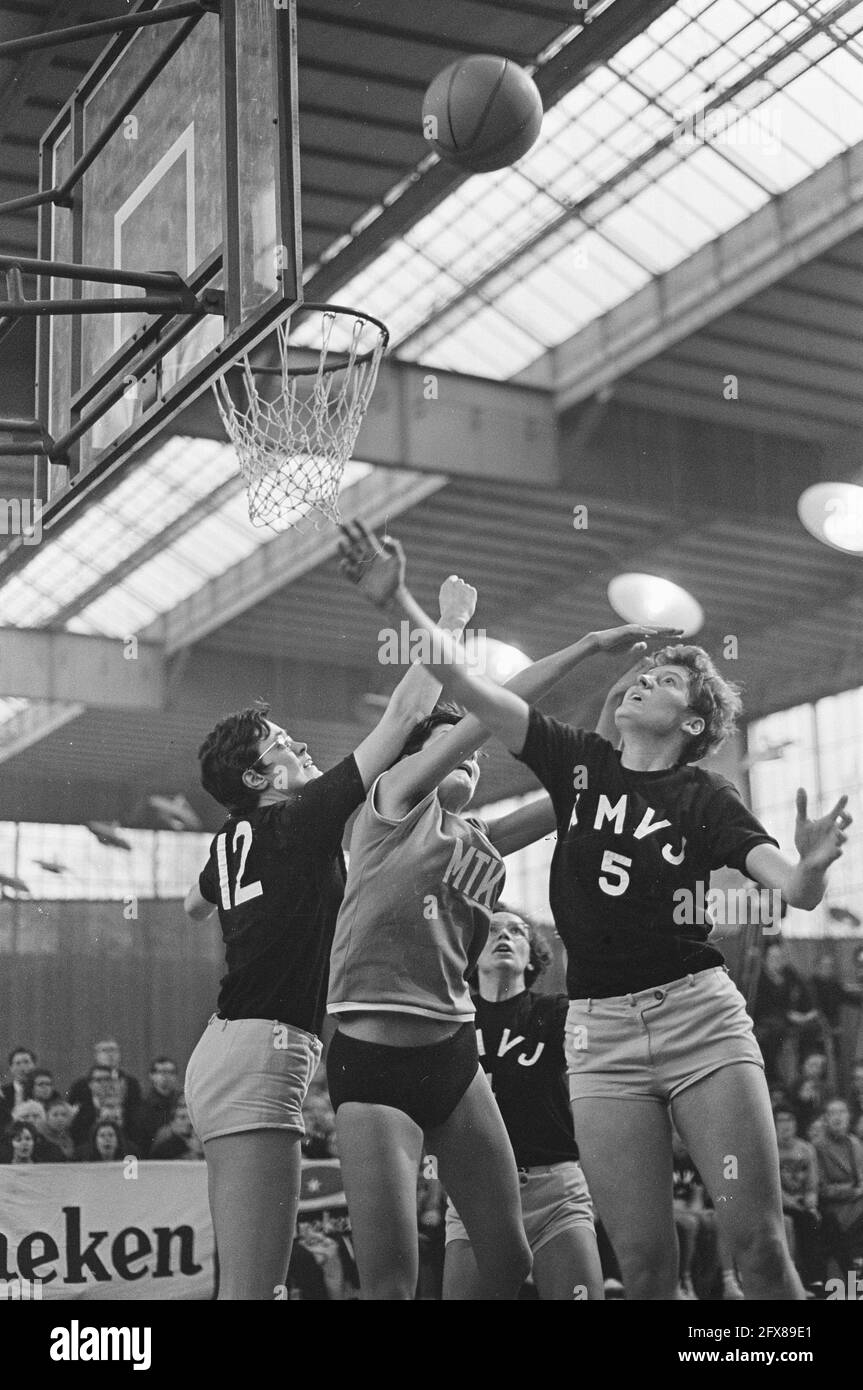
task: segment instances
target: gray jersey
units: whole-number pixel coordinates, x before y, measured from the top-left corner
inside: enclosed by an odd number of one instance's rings
[[[350,845],[350,863],[331,956],[328,1013],[337,1014],[350,1011],[401,1012],[447,1021],[472,1021],[475,1011],[464,976],[472,971],[485,942],[492,913],[503,886],[506,866],[478,822],[442,808],[435,789],[398,821],[381,816],[375,808],[376,782],[357,818]]]

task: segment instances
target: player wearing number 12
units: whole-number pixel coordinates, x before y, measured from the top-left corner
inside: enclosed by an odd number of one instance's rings
[[[186,913],[196,921],[208,917],[217,907],[226,950],[226,968],[215,1012],[189,1060],[185,1090],[193,1124],[203,1143],[219,1266],[219,1299],[277,1299],[286,1279],[299,1198],[302,1103],[319,1060],[330,948],[346,879],[342,847],[346,824],[380,774],[397,758],[407,737],[434,706],[441,685],[418,665],[402,678],[376,728],[337,766],[322,774],[306,746],[268,718],[266,707],[248,709],[224,719],[208,736],[199,752],[203,785],[230,813],[211,846],[207,865],[185,898]],[[441,622],[448,632],[460,633],[473,608],[465,609],[464,586],[450,579],[440,588]]]

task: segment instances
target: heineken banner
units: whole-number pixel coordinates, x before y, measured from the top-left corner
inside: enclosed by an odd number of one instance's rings
[[[0,1291],[7,1298],[128,1300],[203,1300],[212,1297],[214,1285],[214,1245],[207,1200],[206,1165],[202,1162],[124,1160],[119,1163],[90,1163],[7,1165],[0,1166]]]
[[[120,1163],[93,1163],[0,1165],[0,1299],[119,1300],[207,1300],[214,1294],[214,1244],[207,1199],[206,1165],[202,1162],[126,1160]],[[338,1160],[303,1163],[299,1238],[313,1241],[319,1227],[339,1231],[347,1226]]]

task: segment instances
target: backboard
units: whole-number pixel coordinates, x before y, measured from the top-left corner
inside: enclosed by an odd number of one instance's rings
[[[63,446],[69,467],[46,461],[36,471],[45,522],[69,500],[69,487],[104,478],[294,309],[301,296],[301,270],[295,0],[222,0],[217,9],[203,2],[193,14],[154,23],[155,13],[170,8],[170,0],[140,0],[133,10],[147,26],[116,34],[43,137],[40,153],[42,191],[74,184],[65,203],[47,202],[40,210],[40,259],[127,272],[176,272],[188,288],[181,311],[156,297],[147,311],[58,314],[38,319],[37,416]],[[40,299],[134,300],[146,291],[119,283],[45,277],[40,281]]]

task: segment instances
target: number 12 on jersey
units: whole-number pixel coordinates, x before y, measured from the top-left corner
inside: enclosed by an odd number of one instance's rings
[[[228,831],[218,835],[216,843],[220,894],[222,908],[226,911],[243,904],[263,894],[262,883],[258,880],[244,885],[243,878],[248,854],[252,844],[253,833],[251,824],[247,821],[241,821],[234,827],[232,849],[235,855],[239,845],[240,859],[233,886],[233,901],[232,901],[230,873],[227,850]]]

